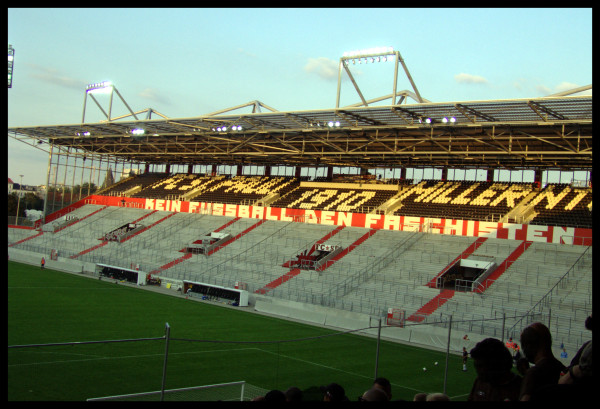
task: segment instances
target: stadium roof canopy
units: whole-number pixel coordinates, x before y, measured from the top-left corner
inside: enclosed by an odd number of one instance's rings
[[[44,150],[50,145],[82,155],[91,153],[125,160],[155,164],[242,164],[271,165],[387,167],[455,167],[592,169],[592,95],[586,96],[563,96],[526,99],[410,104],[379,106],[351,106],[334,109],[282,112],[269,108],[269,112],[231,113],[241,106],[194,118],[130,120],[122,118],[93,123],[8,128],[8,136]],[[143,129],[145,133],[131,132],[136,129]],[[244,106],[261,104],[255,101]]]

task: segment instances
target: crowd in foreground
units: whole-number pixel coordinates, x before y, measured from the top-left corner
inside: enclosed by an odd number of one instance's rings
[[[524,356],[515,361],[506,344],[496,338],[487,338],[477,343],[469,353],[477,374],[468,397],[467,401],[533,401],[549,403],[583,401],[592,395],[592,340],[584,343],[573,358],[568,366],[563,365],[553,354],[551,347],[552,341],[550,330],[543,324],[538,322],[530,325],[523,330],[520,336],[521,348]],[[391,383],[388,379],[381,377],[376,379],[357,400],[384,402],[393,400]],[[272,390],[264,395],[253,399],[253,401],[288,402],[303,402],[303,393],[298,387],[291,387],[284,391]],[[343,387],[336,382],[320,388],[323,401],[339,402],[350,401]],[[450,397],[443,393],[418,393],[413,397],[413,401],[451,401]],[[592,331],[592,315],[585,320],[585,328]],[[466,359],[466,351],[463,351],[463,365]]]

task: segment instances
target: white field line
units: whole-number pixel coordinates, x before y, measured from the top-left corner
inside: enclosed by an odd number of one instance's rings
[[[89,359],[67,360],[53,361],[18,364],[9,364],[8,367],[30,366],[37,365],[42,365],[66,363],[83,362],[99,360],[108,360],[129,359],[153,357],[159,356],[164,357],[164,353],[160,353],[156,354],[136,355],[114,357],[108,357],[96,355],[76,354],[71,354],[74,355],[94,357]],[[238,348],[236,349],[213,350],[207,351],[197,351],[195,352],[191,351],[185,352],[169,352],[169,356],[173,355],[192,354],[198,354],[218,352],[227,352],[249,350],[255,350],[258,348]],[[69,354],[71,353],[59,352],[47,352],[50,354]]]
[[[370,380],[371,382],[373,379],[373,377],[347,371],[337,368],[317,363],[286,355],[256,348],[263,352],[269,353],[275,355],[281,356],[290,359],[295,360],[328,369],[344,373],[350,375]],[[423,392],[419,390],[398,384],[390,383],[394,386],[405,389],[411,390],[417,392]]]

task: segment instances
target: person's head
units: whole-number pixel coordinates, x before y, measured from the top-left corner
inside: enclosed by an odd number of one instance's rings
[[[331,383],[330,385],[324,386],[319,389],[324,393],[323,400],[326,401],[337,401],[337,402],[346,400],[345,392],[344,388],[340,385],[336,383]]]
[[[450,401],[449,397],[445,394],[443,393],[431,393],[427,395],[426,400],[427,401]]]
[[[387,395],[384,390],[381,389],[376,387],[372,387],[372,388],[366,391],[365,391],[360,400],[363,401],[381,402],[385,402],[389,400]]]
[[[480,380],[494,384],[500,382],[511,372],[513,361],[511,354],[504,344],[500,340],[493,338],[486,338],[476,344],[474,348],[469,352],[473,360],[475,369]]]
[[[525,328],[522,332],[520,341],[524,355],[531,363],[535,363],[540,357],[549,356],[553,356],[551,348],[552,340],[549,329],[543,324],[539,322],[536,322]]]
[[[422,401],[426,401],[427,397],[427,393],[418,393],[414,395],[413,401],[417,401],[421,402]]]
[[[585,328],[591,331],[592,331],[592,314],[591,314],[586,318],[585,323]]]
[[[287,401],[290,402],[301,402],[302,400],[302,392],[299,388],[295,387],[289,387],[285,392],[285,396]]]
[[[270,390],[264,397],[264,401],[277,402],[286,402],[286,397],[284,393],[282,391],[278,390]]]
[[[373,387],[381,389],[385,392],[389,400],[391,400],[392,395],[391,390],[391,385],[390,381],[386,378],[382,377],[379,377],[375,379],[373,383]]]

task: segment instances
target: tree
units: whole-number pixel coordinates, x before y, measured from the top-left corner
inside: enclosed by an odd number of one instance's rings
[[[43,210],[44,204],[44,200],[36,195],[35,193],[29,192],[21,199],[21,206],[23,206],[27,209],[34,210]]]
[[[9,194],[8,197],[8,216],[15,216],[17,211],[17,207],[19,207],[19,217],[24,217],[26,216],[25,211],[25,207],[24,203],[23,198],[21,200],[19,204],[19,199],[17,194],[13,192],[13,193]]]
[[[97,186],[93,183],[91,183],[85,182],[85,183],[78,185],[73,186],[73,201],[77,201],[89,195],[93,194],[98,190]]]

